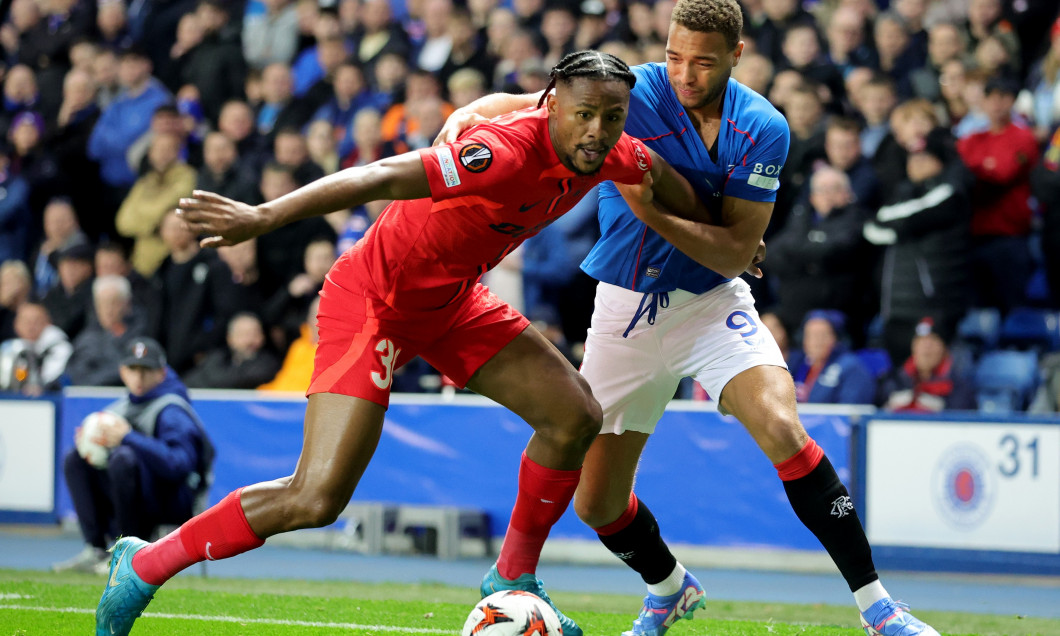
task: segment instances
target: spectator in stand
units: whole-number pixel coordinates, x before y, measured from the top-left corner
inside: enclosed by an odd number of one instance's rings
[[[367,77],[374,79],[376,65],[384,55],[394,54],[403,60],[408,60],[410,49],[406,34],[392,18],[389,0],[365,0],[362,5],[360,15],[360,28],[355,32],[353,45],[355,60],[364,70]]]
[[[545,6],[542,14],[541,27],[541,36],[544,46],[543,64],[550,68],[566,55],[574,51],[573,44],[578,22],[574,7],[569,3],[553,2]]]
[[[317,296],[311,303],[306,316],[306,322],[302,325],[299,338],[294,341],[288,349],[280,369],[272,380],[259,386],[259,390],[268,391],[305,393],[310,385],[318,340],[317,316],[320,300]]]
[[[291,170],[299,187],[307,184],[324,176],[323,170],[310,159],[306,138],[297,129],[289,128],[277,132],[273,145],[273,158],[276,163]]]
[[[227,346],[213,350],[193,369],[185,377],[185,383],[192,388],[247,389],[253,389],[275,377],[280,368],[280,361],[273,353],[265,348],[265,338],[261,322],[255,314],[246,312],[234,315],[227,325]]]
[[[312,111],[307,112],[305,104],[294,97],[291,71],[288,65],[281,63],[274,63],[267,66],[262,73],[262,103],[258,108],[255,118],[255,125],[257,132],[271,143],[277,131],[289,128],[300,129],[312,115]]]
[[[422,42],[417,46],[411,57],[414,66],[429,72],[436,73],[442,69],[449,57],[453,44],[449,29],[452,13],[452,0],[425,0],[423,4],[423,24],[424,30]]]
[[[319,51],[321,45],[325,40],[338,39],[343,43],[343,51],[352,52],[345,40],[338,16],[331,12],[320,12],[319,6],[310,1],[299,2],[301,39],[310,46],[299,46],[300,52],[291,66],[294,79],[294,94],[299,97],[304,96],[317,82],[325,77],[326,73],[320,62]]]
[[[96,103],[97,84],[91,74],[84,70],[75,68],[67,73],[63,86],[63,100],[55,123],[46,132],[43,143],[53,154],[58,170],[61,191],[67,193],[75,209],[86,212],[80,220],[87,234],[94,238],[113,230],[113,217],[105,214],[87,214],[89,210],[94,210],[102,195],[98,165],[87,157],[88,143],[92,130],[100,116],[100,110]]]
[[[828,96],[825,101],[830,110],[835,110],[844,96],[843,78],[839,71],[821,52],[817,31],[813,25],[799,24],[791,27],[784,35],[782,43],[782,50],[784,54],[784,67],[794,69],[806,79],[827,89]]]
[[[29,189],[29,205],[34,217],[38,218],[49,198],[59,191],[61,180],[57,163],[49,148],[42,144],[45,128],[44,119],[38,112],[24,111],[15,117],[8,132],[8,139],[11,143],[10,162],[10,170],[23,178]]]
[[[292,62],[297,51],[298,37],[298,17],[295,5],[289,0],[264,0],[265,10],[264,14],[246,15],[243,21],[242,40],[243,56],[248,66],[261,70],[274,63],[288,65]]]
[[[120,64],[117,53],[108,49],[100,49],[92,61],[91,71],[98,87],[96,101],[100,109],[105,109],[117,99],[122,90],[120,79]]]
[[[1051,353],[1044,357],[1039,365],[1041,373],[1042,380],[1027,410],[1028,414],[1039,415],[1053,415],[1060,412],[1060,353]]]
[[[148,158],[149,151],[155,137],[161,135],[172,135],[178,138],[178,158],[186,163],[192,163],[192,154],[199,154],[190,147],[187,130],[184,125],[180,112],[173,104],[165,104],[158,107],[152,115],[148,132],[141,136],[127,151],[127,158],[131,165],[137,166],[138,179],[153,169]]]
[[[452,110],[452,106],[443,101],[438,97],[428,97],[409,104],[407,112],[410,121],[417,121],[416,131],[405,134],[405,141],[411,150],[416,150],[430,147],[433,141],[440,132],[445,122],[445,118],[443,114],[447,107]],[[538,89],[543,90],[547,82]]]
[[[119,367],[122,382],[129,394],[103,408],[118,417],[104,418],[97,441],[110,449],[107,465],[100,469],[90,464],[73,449],[63,459],[63,470],[86,547],[72,559],[53,565],[54,571],[77,570],[106,575],[110,556],[106,551],[108,539],[123,536],[151,536],[160,524],[179,524],[191,517],[212,480],[213,447],[199,418],[190,404],[186,389],[172,369],[167,366],[165,352],[156,341],[149,338],[134,339],[125,351]],[[83,433],[79,425],[75,430],[75,440]]]
[[[70,67],[69,52],[75,40],[94,34],[94,6],[87,3],[80,3],[76,0],[50,0],[41,5],[44,14],[39,22],[27,32],[19,47],[19,60],[35,69],[40,89],[40,109],[51,121],[58,111],[61,100],[63,78]]]
[[[3,59],[9,62],[18,59],[20,49],[23,43],[27,39],[29,34],[40,21],[41,17],[41,8],[36,0],[13,0],[10,4],[7,18],[0,29],[0,44],[3,48]]]
[[[1016,77],[1019,73],[1019,62],[1006,47],[1002,38],[997,35],[989,35],[978,43],[973,52],[972,58],[978,69],[982,70],[988,77],[1005,76]]]
[[[860,135],[860,142],[862,153],[866,158],[873,159],[881,142],[890,132],[890,119],[891,113],[897,103],[896,90],[892,81],[886,75],[876,73],[851,98],[858,112],[864,120],[864,126]]]
[[[201,44],[204,34],[204,30],[199,15],[193,11],[182,15],[177,25],[175,40],[167,55],[158,61],[158,65],[155,71],[155,76],[171,91],[176,92],[184,82],[184,67],[188,64],[193,50]]]
[[[156,108],[171,101],[171,96],[161,83],[151,76],[152,64],[146,53],[134,47],[121,52],[119,78],[122,91],[117,98],[106,107],[94,127],[88,143],[88,156],[100,163],[100,175],[104,185],[104,196],[99,205],[100,215],[115,214],[137,177],[136,168],[128,163],[126,153],[136,140],[149,130],[152,116]]]
[[[776,228],[782,227],[799,194],[805,186],[814,162],[825,158],[824,145],[824,123],[822,103],[816,86],[803,81],[795,87],[785,102],[784,111],[790,130],[790,142],[787,163],[782,167],[781,184],[770,226]]]
[[[877,390],[876,382],[869,370],[856,355],[848,351],[841,338],[844,333],[845,317],[841,312],[830,310],[815,310],[808,313],[802,328],[802,349],[791,353],[790,369],[795,380],[797,402],[803,403],[848,404],[874,404]]]
[[[929,40],[929,34],[924,23],[928,0],[895,0],[890,6],[894,13],[903,19],[910,37],[909,51],[912,59],[916,60],[918,64],[917,68],[923,65],[928,56]]]
[[[88,313],[91,302],[91,287],[93,276],[94,249],[86,243],[75,243],[55,253],[58,273],[58,284],[51,288],[41,301],[47,309],[53,323],[58,327],[70,338],[75,339],[86,325]]]
[[[809,202],[795,205],[784,227],[770,242],[768,256],[777,285],[779,301],[772,309],[784,324],[798,325],[811,309],[834,309],[852,317],[849,331],[858,347],[863,341],[864,328],[873,314],[869,286],[865,284],[874,264],[868,257],[871,252],[862,237],[862,228],[867,213],[856,201],[849,178],[840,170],[825,166],[814,172],[809,181]]]
[[[180,139],[176,135],[164,133],[153,136],[148,155],[150,171],[138,179],[119,209],[115,222],[118,232],[123,236],[135,239],[131,260],[135,269],[145,277],[151,277],[167,255],[167,249],[159,235],[160,223],[167,212],[175,208],[180,198],[191,193],[196,181],[196,171],[180,159]]]
[[[26,259],[29,250],[30,230],[33,221],[29,203],[30,191],[25,179],[10,169],[9,150],[4,143],[0,143],[0,190],[5,194],[0,201],[0,262]]]
[[[991,37],[997,37],[1007,52],[1010,59],[1015,60],[1019,59],[1020,46],[1014,27],[1004,16],[1001,0],[969,0],[968,6],[967,19],[965,26],[970,42],[970,50],[976,50],[983,41]]]
[[[910,152],[921,149],[930,132],[940,124],[934,108],[929,101],[921,99],[912,99],[904,102],[892,111],[890,119],[890,134],[882,140],[874,157],[873,162],[880,185],[884,203],[892,203],[900,185],[907,180],[906,161]]]
[[[73,384],[87,386],[121,386],[119,364],[133,341],[146,335],[146,308],[134,309],[132,288],[127,278],[119,275],[99,275],[92,284],[92,302],[97,320],[89,325],[73,342],[73,353],[67,366],[67,373]]]
[[[319,293],[323,286],[325,277],[336,259],[335,243],[325,239],[311,241],[305,248],[302,271],[290,279],[286,286],[276,291],[263,307],[262,316],[270,327],[271,340],[281,352],[299,335],[300,328],[304,321],[308,306]]]
[[[45,207],[43,217],[44,238],[29,261],[34,273],[34,293],[36,297],[41,298],[58,283],[58,273],[54,256],[61,250],[74,245],[89,243],[87,236],[81,231],[76,212],[70,201],[64,198],[54,198]]]
[[[162,263],[153,277],[153,283],[159,294],[160,301],[152,321],[154,331],[170,353],[170,365],[181,374],[197,364],[209,351],[224,343],[224,330],[230,316],[234,314],[237,300],[230,270],[213,250],[203,250],[184,222],[171,210],[164,215],[158,232],[169,254]]]
[[[940,332],[931,317],[925,317],[916,325],[911,344],[911,356],[882,382],[881,393],[886,410],[900,412],[935,413],[945,410],[968,410],[976,408],[975,391],[966,373],[957,367],[948,347],[949,334]]]
[[[848,6],[840,6],[832,14],[827,26],[827,45],[828,60],[844,75],[849,71],[858,67],[876,67],[878,63],[875,51],[866,40],[865,21],[858,10]]]
[[[372,109],[363,109],[355,117],[351,126],[352,130],[353,142],[352,150],[343,159],[341,167],[345,168],[367,164],[386,157],[407,152],[408,147],[403,140],[389,141],[384,141],[381,127],[382,117],[379,112]]]
[[[337,149],[336,136],[334,129],[327,121],[319,120],[310,124],[306,130],[305,141],[309,158],[326,176],[339,171],[340,157]]]
[[[24,303],[29,301],[32,296],[32,278],[28,268],[22,260],[8,260],[0,264],[0,341],[6,340],[16,337],[14,329],[14,322],[17,309]]]
[[[229,268],[233,285],[234,300],[232,304],[235,312],[259,312],[274,289],[273,287],[266,288],[261,279],[257,264],[257,239],[252,239],[235,245],[217,248],[217,255]]]
[[[96,25],[99,36],[99,43],[103,46],[112,50],[119,51],[132,46],[133,42],[128,26],[128,17],[125,3],[121,0],[99,0],[96,18]]]
[[[1031,104],[1030,109],[1035,126],[1035,136],[1041,142],[1048,142],[1051,131],[1060,123],[1060,16],[1051,26],[1049,47],[1044,57],[1034,64],[1028,76],[1026,86],[1030,94]]]
[[[17,310],[14,323],[16,338],[0,343],[0,390],[17,393],[29,397],[38,397],[44,393],[58,390],[61,385],[61,380],[72,351],[71,344],[63,331],[51,323],[48,311],[43,305],[33,302],[24,302]]]
[[[1032,131],[1012,122],[1011,112],[1018,89],[1016,82],[1002,78],[996,78],[988,82],[985,90],[984,109],[990,123],[989,130],[967,136],[959,141],[957,147],[961,157],[976,178],[972,196],[972,235],[975,242],[972,265],[979,306],[998,307],[1004,312],[1023,303],[1025,288],[1033,268],[1027,244],[1033,215],[1030,205],[1030,174],[1039,159],[1038,145]]]
[[[463,71],[474,71],[481,74],[483,81],[493,76],[495,59],[486,52],[485,38],[479,36],[474,27],[471,15],[465,7],[453,6],[449,22],[448,30],[452,45],[447,59],[439,72],[440,79],[448,86],[454,74]],[[453,99],[450,93],[450,102]]]
[[[790,358],[791,350],[790,346],[789,331],[783,322],[776,313],[768,312],[760,315],[760,321],[762,325],[766,327],[775,339],[785,361],[787,362]]]
[[[329,101],[317,110],[311,121],[326,121],[332,126],[337,139],[350,140],[349,144],[340,146],[339,153],[347,154],[352,146],[352,136],[347,134],[347,128],[360,110],[367,107],[382,110],[389,106],[389,96],[372,91],[365,82],[362,71],[353,63],[343,63],[335,71],[333,85],[333,94]]]
[[[237,150],[234,142],[221,132],[211,132],[206,136],[203,146],[203,165],[198,172],[195,185],[196,189],[214,192],[235,200],[248,201],[257,197],[257,188],[239,167]]]
[[[969,196],[971,179],[952,146],[952,141],[945,129],[936,129],[921,139],[907,139],[910,149],[906,163],[907,178],[897,185],[888,205],[880,208],[864,229],[864,236],[870,243],[884,247],[880,314],[883,320],[883,343],[893,361],[907,358],[909,343],[916,326],[924,316],[931,316],[937,328],[951,334],[970,306],[971,276],[969,272],[971,204]]]
[[[390,107],[382,118],[382,137],[384,141],[394,142],[398,140],[405,140],[419,131],[420,123],[413,114],[414,106],[430,98],[440,98],[441,91],[438,83],[432,74],[418,71],[411,74],[407,80],[405,100]],[[441,116],[443,120],[453,112],[453,108],[450,104],[442,102],[441,107]]]
[[[747,33],[755,42],[757,52],[768,57],[776,67],[784,63],[782,48],[784,34],[792,27],[796,25],[804,25],[817,26],[814,17],[802,8],[800,3],[795,0],[761,0],[764,20],[756,26],[753,22],[745,26]]]
[[[825,132],[824,147],[827,161],[830,166],[844,173],[849,179],[854,199],[864,211],[877,208],[880,200],[879,183],[871,163],[861,152],[860,139],[861,127],[856,120],[838,116],[834,116],[829,119]]]
[[[768,94],[770,85],[773,80],[774,71],[772,63],[764,56],[757,54],[745,54],[741,58],[740,64],[733,69],[732,77],[749,88],[764,96]]]
[[[97,277],[110,276],[116,276],[124,278],[129,282],[131,293],[132,311],[142,317],[146,316],[151,309],[157,302],[156,293],[153,286],[149,280],[133,269],[128,257],[128,253],[122,244],[115,242],[104,242],[97,247],[95,253],[95,272]]]
[[[874,24],[874,39],[879,60],[879,70],[894,80],[898,95],[905,97],[911,96],[911,88],[909,84],[909,75],[912,70],[923,65],[924,59],[917,59],[918,55],[911,45],[911,36],[908,25],[901,16],[893,12],[887,12],[878,16]]]
[[[250,169],[259,164],[259,158],[264,155],[265,140],[255,131],[253,110],[245,101],[233,100],[226,103],[222,108],[218,123],[218,130],[236,144],[237,153],[239,157],[239,164],[242,169]]]
[[[961,29],[953,24],[942,23],[934,25],[928,32],[927,63],[911,72],[909,78],[913,96],[936,101],[942,96],[941,89],[942,68],[949,62],[962,60],[966,53],[966,46]],[[906,0],[914,2],[918,0]]]
[[[181,76],[181,84],[190,83],[197,87],[201,96],[202,111],[209,122],[217,122],[222,105],[232,99],[242,98],[246,72],[246,64],[240,48],[240,34],[237,26],[231,19],[230,12],[233,7],[224,0],[199,0],[195,13],[203,31],[201,42],[190,51]]]
[[[1052,298],[1053,306],[1060,306],[1060,128],[1057,127],[1045,149],[1042,162],[1035,167],[1031,176],[1032,193],[1041,206],[1042,212],[1041,247],[1044,258],[1046,274]]]
[[[8,69],[3,79],[3,98],[0,110],[0,131],[6,132],[10,127],[12,120],[21,112],[37,108],[39,104],[39,92],[35,73],[30,67],[23,64],[18,64]]]

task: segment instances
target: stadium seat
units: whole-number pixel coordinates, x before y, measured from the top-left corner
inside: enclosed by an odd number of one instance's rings
[[[854,351],[854,353],[871,372],[876,379],[884,377],[892,368],[892,362],[889,355],[885,349],[879,348],[866,348]]]
[[[1023,410],[1037,385],[1039,377],[1038,362],[1038,354],[1034,351],[992,351],[983,355],[979,362],[976,373],[977,401],[980,412],[1003,413]]]
[[[1054,351],[1060,349],[1060,316],[1057,312],[1043,309],[1025,308],[1017,308],[1012,310],[1004,320],[1001,327],[1000,339],[1002,346],[1006,346],[1022,348],[1032,348],[1040,352]]]
[[[966,343],[978,351],[993,349],[997,347],[1000,337],[1000,329],[1001,325],[1000,312],[995,308],[984,308],[980,309],[971,309],[960,322],[957,329],[958,339]]]

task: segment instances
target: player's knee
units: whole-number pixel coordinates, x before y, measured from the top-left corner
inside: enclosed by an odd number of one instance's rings
[[[330,493],[315,492],[313,493],[303,493],[298,498],[295,515],[298,519],[296,526],[306,528],[317,528],[329,525],[335,522],[345,507],[346,502]]]
[[[628,503],[616,505],[605,497],[583,496],[579,494],[575,498],[573,503],[575,511],[581,521],[592,528],[600,528],[615,521],[623,512]]]
[[[761,440],[764,450],[771,459],[784,459],[797,453],[809,439],[807,434],[795,412],[780,411],[773,414],[766,426],[767,436]]]
[[[562,419],[562,425],[556,433],[557,436],[564,445],[574,445],[583,447],[587,450],[589,446],[599,433],[602,425],[602,409],[587,387],[585,391],[580,395],[578,399],[573,401]]]

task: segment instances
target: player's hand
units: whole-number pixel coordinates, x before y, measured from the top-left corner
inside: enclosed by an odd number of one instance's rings
[[[475,125],[488,121],[488,118],[473,112],[464,112],[458,109],[449,116],[433,143],[434,146],[455,142],[463,132]]]
[[[257,207],[229,199],[214,193],[195,190],[190,197],[180,199],[177,215],[185,221],[191,231],[198,235],[208,235],[199,242],[202,247],[210,247],[231,246],[261,235],[273,229],[269,221]]]
[[[652,212],[653,192],[652,188],[653,184],[653,179],[650,172],[645,172],[643,180],[640,184],[633,185],[614,182],[614,184],[629,206],[637,218],[643,220]]]
[[[766,253],[766,245],[763,239],[760,242],[753,256],[750,264],[745,271],[747,273],[757,278],[763,278],[763,271],[757,266],[765,261]]]

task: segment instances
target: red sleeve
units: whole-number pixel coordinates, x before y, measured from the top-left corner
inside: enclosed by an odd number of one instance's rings
[[[618,142],[609,153],[601,172],[604,179],[629,184],[638,184],[643,180],[644,174],[650,172],[652,167],[652,162],[649,152],[641,141],[623,133]]]
[[[525,162],[522,149],[508,140],[489,131],[473,133],[452,143],[419,150],[426,172],[433,200],[437,201],[470,195],[485,196],[488,191],[498,186],[502,187],[516,175]]]

